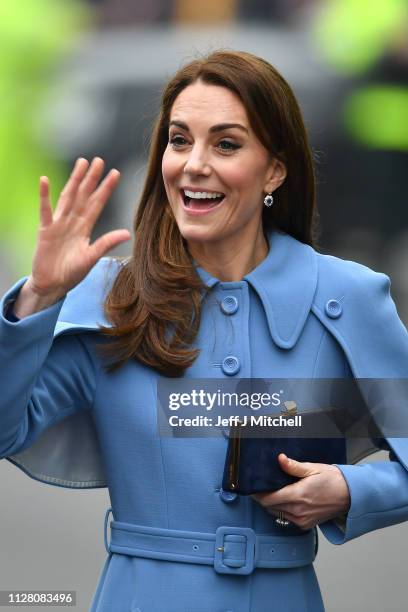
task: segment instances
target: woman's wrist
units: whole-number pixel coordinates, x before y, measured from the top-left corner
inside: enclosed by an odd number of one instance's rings
[[[42,295],[33,289],[29,278],[21,288],[20,291],[14,303],[14,307],[12,309],[12,313],[19,319],[26,317],[52,306],[66,295],[63,293],[50,293]]]

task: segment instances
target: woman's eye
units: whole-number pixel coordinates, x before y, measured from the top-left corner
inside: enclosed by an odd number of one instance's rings
[[[240,148],[240,145],[237,144],[227,140],[221,140],[218,145],[221,150],[226,151],[231,151]]]
[[[185,144],[185,142],[186,142],[184,138],[180,136],[174,136],[169,139],[170,144],[171,144],[177,147],[177,146],[181,146]]]
[[[228,140],[221,140],[217,146],[221,151],[225,152],[229,152],[239,148],[241,146]],[[169,138],[169,142],[172,146],[176,148],[184,146],[187,142],[185,138],[180,135],[177,135]]]

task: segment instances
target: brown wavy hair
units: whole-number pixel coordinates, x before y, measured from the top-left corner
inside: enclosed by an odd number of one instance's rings
[[[200,326],[201,304],[206,289],[196,272],[185,241],[179,230],[167,199],[161,171],[162,157],[168,143],[169,118],[173,103],[184,88],[198,80],[214,85],[226,87],[237,95],[245,108],[252,128],[259,140],[270,153],[285,164],[287,171],[285,182],[274,192],[276,202],[272,208],[264,207],[262,220],[264,232],[273,228],[279,229],[314,247],[317,230],[317,213],[315,201],[315,178],[312,154],[300,109],[291,88],[275,68],[266,61],[247,52],[219,50],[189,63],[180,68],[164,89],[159,114],[153,130],[146,179],[134,220],[134,244],[132,257],[123,263],[105,302],[105,315],[113,326],[100,328],[111,340],[103,349],[114,358],[107,369],[113,371],[132,358],[170,377],[181,376],[199,355],[199,349],[192,347]]]

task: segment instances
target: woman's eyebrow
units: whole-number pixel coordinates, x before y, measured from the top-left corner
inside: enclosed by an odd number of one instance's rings
[[[238,123],[220,123],[222,124],[217,124],[211,127],[208,132],[212,133],[222,131],[226,129],[233,128],[237,128],[242,130],[248,133],[248,129],[244,126]],[[190,131],[188,125],[182,121],[172,120],[169,125],[173,125],[178,127],[188,132]]]

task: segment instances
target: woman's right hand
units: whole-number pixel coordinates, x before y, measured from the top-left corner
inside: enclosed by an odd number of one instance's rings
[[[21,291],[13,309],[17,316],[27,316],[27,310],[35,311],[56,302],[83,279],[100,258],[117,245],[130,239],[130,232],[125,229],[114,230],[103,235],[90,245],[91,232],[103,208],[119,181],[120,173],[112,169],[98,186],[105,165],[101,158],[94,158],[91,164],[85,159],[79,157],[69,179],[61,193],[54,214],[50,201],[48,177],[40,177],[40,223],[36,248],[33,258],[32,271]]]

